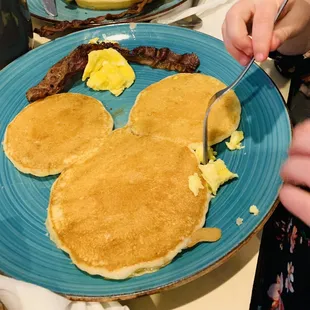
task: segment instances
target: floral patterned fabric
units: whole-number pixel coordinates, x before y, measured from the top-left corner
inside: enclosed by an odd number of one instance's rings
[[[310,228],[301,221],[288,212],[282,205],[279,205],[275,212],[268,221],[264,228],[253,288],[250,310],[306,310],[310,309]],[[280,73],[287,76],[291,73],[292,81],[290,95],[290,102],[288,108],[294,125],[310,117],[310,99],[303,95],[299,87],[303,83],[302,78],[305,76],[310,76],[310,60],[300,56],[289,57],[276,53],[274,56],[276,67]]]
[[[252,295],[250,310],[303,310],[310,309],[310,228],[293,216],[280,205],[265,226],[262,238],[260,253],[258,261]]]

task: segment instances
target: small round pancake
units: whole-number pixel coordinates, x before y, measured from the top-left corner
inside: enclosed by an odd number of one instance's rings
[[[213,77],[200,74],[185,74],[172,75],[148,87],[140,93],[132,110],[131,111],[128,124],[136,134],[148,135],[168,139],[186,145],[202,141],[203,125],[203,120],[210,98],[218,91],[227,86]],[[218,143],[229,137],[238,127],[240,120],[241,108],[239,100],[232,90],[212,108],[208,122],[208,138],[210,145]]]
[[[113,120],[111,116],[99,101],[91,97],[79,94],[65,93],[51,96],[33,103],[25,107],[13,120],[7,127],[3,143],[4,151],[6,155],[11,161],[17,169],[24,173],[32,174],[36,176],[44,176],[58,174],[66,167],[82,156],[88,156],[94,153],[102,144],[107,135],[111,133],[113,126]]]
[[[128,128],[115,130],[107,139],[104,147],[91,157],[64,170],[53,186],[48,210],[47,227],[51,238],[57,246],[69,254],[74,264],[88,273],[114,279],[122,279],[148,272],[153,272],[167,264],[183,249],[189,244],[191,235],[204,224],[209,202],[209,195],[205,189],[201,190],[196,198],[189,188],[188,177],[198,171],[196,158],[188,148],[165,140],[161,140],[146,136],[134,136]]]

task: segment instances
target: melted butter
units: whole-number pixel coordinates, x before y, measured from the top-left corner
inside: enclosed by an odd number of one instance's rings
[[[192,247],[201,242],[215,242],[219,240],[221,238],[222,234],[221,229],[208,227],[209,228],[203,228],[199,229],[193,233],[190,239],[190,241],[188,245],[188,247]]]

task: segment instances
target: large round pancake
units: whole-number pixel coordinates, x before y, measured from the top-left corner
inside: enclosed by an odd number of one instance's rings
[[[188,74],[184,73],[171,76],[151,85],[142,91],[139,95],[134,106],[131,111],[128,124],[135,133],[155,136],[168,139],[186,145],[196,142],[202,142],[203,121],[209,100],[216,92],[227,86],[213,77],[202,74]],[[241,108],[239,100],[232,90],[222,98],[211,110],[208,122],[208,138],[210,145],[218,143],[230,136],[238,127],[240,120]]]
[[[204,224],[209,202],[209,195],[205,189],[201,190],[196,198],[189,189],[188,177],[198,171],[197,160],[188,148],[171,142],[150,137],[133,135],[128,128],[115,130],[107,139],[105,145],[95,155],[64,170],[53,186],[48,210],[47,227],[51,238],[57,246],[69,254],[73,262],[81,269],[91,274],[97,274],[107,278],[120,279],[153,271],[169,263],[190,242],[190,236]]]
[[[51,96],[33,103],[25,107],[13,120],[7,127],[3,143],[5,153],[17,169],[24,173],[29,173],[38,176],[46,176],[60,173],[66,167],[71,164],[78,158],[82,156],[89,156],[99,148],[102,144],[107,135],[111,133],[113,126],[113,119],[103,106],[100,101],[91,97],[79,94],[65,93]]]

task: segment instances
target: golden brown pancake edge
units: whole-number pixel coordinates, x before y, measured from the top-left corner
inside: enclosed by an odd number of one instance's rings
[[[57,174],[61,172],[63,168],[71,164],[80,157],[91,155],[100,146],[107,135],[112,131],[113,125],[113,120],[111,116],[99,100],[85,95],[69,93],[64,93],[51,96],[28,105],[19,112],[9,124],[6,129],[3,142],[3,149],[6,155],[16,168],[20,171],[27,174],[32,174],[36,176],[44,176]],[[59,115],[60,119],[53,119],[49,113]],[[50,117],[49,119],[44,119],[45,116]],[[70,106],[74,111],[70,111]],[[59,144],[57,140],[62,140]],[[42,119],[37,116],[41,115]],[[53,162],[53,157],[56,158]]]
[[[182,249],[186,248],[192,234],[204,225],[210,197],[206,190],[202,190],[196,198],[188,188],[188,176],[194,172],[198,172],[197,161],[195,157],[189,149],[171,142],[149,137],[140,137],[133,135],[128,128],[122,128],[114,131],[109,137],[105,147],[100,149],[96,154],[82,162],[65,169],[54,184],[51,193],[46,225],[52,239],[57,246],[69,254],[72,261],[81,269],[93,275],[100,275],[106,278],[117,279],[123,279],[133,276],[155,271],[169,263]],[[66,218],[74,218],[63,226],[53,219],[63,212],[68,211],[59,211],[62,190],[66,192],[65,196],[68,204],[63,210],[79,205],[80,199],[83,195],[83,204],[89,208],[85,214],[77,207],[73,213],[68,213]],[[64,184],[70,181],[70,176],[73,172],[80,176],[87,176],[89,181],[96,177],[100,179],[99,183],[84,185],[73,193],[76,184],[71,182],[69,187]],[[123,158],[124,162],[120,169],[122,173],[116,171],[114,175],[110,174],[113,161],[120,162],[119,158]],[[115,229],[105,227],[109,220],[105,217],[106,224],[96,219],[101,218],[105,213],[110,217]],[[117,236],[119,230],[123,232],[116,241],[112,238],[109,242],[104,239],[113,233]],[[178,167],[182,162],[182,181],[165,177],[168,176],[180,177]],[[116,135],[125,135],[115,145],[111,146],[112,141]],[[137,205],[127,203],[131,196],[125,196],[130,191],[134,193],[133,199]],[[185,214],[192,214],[195,219],[194,223],[190,222],[190,215],[187,223],[184,218]],[[144,148],[152,145],[152,155],[147,154],[143,160],[143,154],[148,152]],[[127,149],[127,154],[114,156],[118,152],[113,152],[113,148],[120,151]],[[110,186],[113,191],[105,194],[101,190]],[[96,165],[93,173],[87,174],[87,168]],[[96,199],[105,203],[104,208],[95,203]],[[122,210],[118,209],[118,200],[123,201]],[[116,259],[118,263],[112,263],[108,266],[106,261]],[[168,223],[159,218],[168,214]],[[151,189],[147,192],[140,190],[140,186]],[[122,191],[115,193],[116,183]],[[97,248],[103,245],[103,239],[105,243],[103,252]],[[109,180],[101,179],[105,172]],[[119,216],[119,212],[122,212],[117,222],[113,217]],[[166,164],[162,164],[163,158],[168,158]],[[118,241],[124,246],[117,249]],[[106,203],[105,196],[109,198],[111,203]],[[151,239],[156,237],[161,237],[159,241]],[[132,257],[130,248],[136,253]],[[96,260],[96,265],[92,264],[90,260]],[[109,247],[115,248],[109,254]],[[119,257],[125,257],[127,264]],[[126,174],[122,168],[130,170]],[[74,197],[75,202],[71,202],[70,198]],[[85,257],[81,258],[80,253],[84,253]],[[182,188],[182,192],[178,192],[178,187]],[[145,240],[149,240],[150,244],[145,244]],[[82,182],[80,178],[74,182]],[[87,231],[89,224],[93,226]],[[85,235],[76,233],[83,231]],[[85,244],[87,249],[81,250]],[[125,181],[120,180],[121,174]],[[175,160],[177,165],[171,165]],[[101,194],[98,199],[98,189]],[[151,179],[154,174],[158,177]],[[158,173],[165,170],[165,174]],[[155,210],[149,208],[154,205]],[[122,200],[121,195],[127,198]],[[114,225],[119,226],[117,231]],[[166,153],[161,157],[162,151]],[[128,235],[129,241],[124,237]],[[167,197],[162,202],[162,197]],[[80,251],[79,255],[74,251]]]

